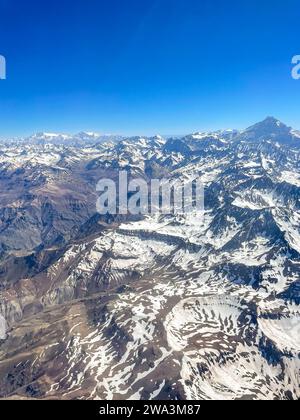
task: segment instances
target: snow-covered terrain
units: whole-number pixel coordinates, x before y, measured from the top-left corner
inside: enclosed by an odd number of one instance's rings
[[[69,399],[230,399],[276,399],[287,400],[300,398],[300,280],[300,146],[298,133],[271,117],[242,132],[228,130],[210,133],[197,133],[180,138],[145,137],[71,144],[68,137],[49,135],[38,141],[6,143],[0,146],[0,313],[7,321],[7,336],[0,338],[0,396],[4,398]],[[199,176],[205,186],[205,212],[183,214],[103,217],[96,214],[96,184],[101,177],[117,177],[119,169],[126,169],[132,177],[181,179],[187,181]]]

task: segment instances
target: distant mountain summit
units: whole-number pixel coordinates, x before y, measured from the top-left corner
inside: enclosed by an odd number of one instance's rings
[[[25,139],[26,142],[30,144],[41,144],[39,145],[46,144],[50,144],[48,143],[55,144],[63,144],[68,142],[73,138],[70,136],[65,134],[57,133],[39,132]]]
[[[57,145],[67,146],[82,147],[92,145],[98,143],[111,141],[114,142],[120,141],[122,138],[121,136],[109,135],[102,135],[98,133],[83,131],[73,135],[58,133],[39,132],[23,139],[19,139],[19,142],[28,144],[29,145],[44,145],[48,144]]]
[[[300,132],[289,127],[274,117],[267,117],[266,119],[250,127],[243,131],[233,130],[221,130],[213,132],[199,132],[180,138],[170,138],[165,145],[165,151],[169,153],[179,153],[185,156],[189,156],[192,154],[197,155],[200,153],[204,153],[208,148],[213,147],[217,150],[223,147],[224,143],[229,145],[232,144],[236,144],[240,142],[245,143],[254,143],[271,142],[294,147],[300,146]]]
[[[248,128],[240,134],[237,138],[238,140],[254,142],[268,141],[268,140],[277,142],[283,144],[291,144],[300,141],[300,133],[294,130],[275,118],[273,117],[267,117],[266,119]]]

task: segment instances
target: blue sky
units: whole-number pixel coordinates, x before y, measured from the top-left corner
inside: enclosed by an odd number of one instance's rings
[[[82,130],[92,130],[104,133],[139,134],[180,134],[200,130],[232,127],[243,128],[271,114],[291,125],[300,128],[300,82],[291,78],[291,57],[300,53],[300,38],[299,33],[300,9],[299,0],[250,0],[84,0],[37,1],[29,0],[0,0],[0,52],[7,60],[7,81],[0,81],[0,137],[29,134],[38,131],[76,132]]]

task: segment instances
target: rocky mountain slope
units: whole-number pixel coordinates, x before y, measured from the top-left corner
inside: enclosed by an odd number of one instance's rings
[[[1,398],[79,399],[299,399],[300,347],[300,166],[300,134],[273,118],[268,119],[242,132],[234,131],[198,133],[181,138],[136,138],[82,145],[66,145],[63,140],[53,144],[5,144],[0,147],[0,312],[8,324],[7,336],[0,341],[0,394]],[[199,176],[205,186],[205,213],[198,213],[141,216],[102,217],[96,213],[96,182],[103,177],[114,177],[123,168],[133,176],[190,180]]]

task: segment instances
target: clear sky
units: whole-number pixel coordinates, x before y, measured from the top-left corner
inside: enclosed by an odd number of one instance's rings
[[[300,0],[82,0],[0,0],[0,52],[7,60],[7,81],[0,80],[0,137],[30,134],[37,131],[76,132],[82,130],[92,130],[104,133],[137,134],[181,134],[199,130],[234,127],[241,128],[272,115],[300,129],[300,82],[291,78],[291,58],[300,52]]]

